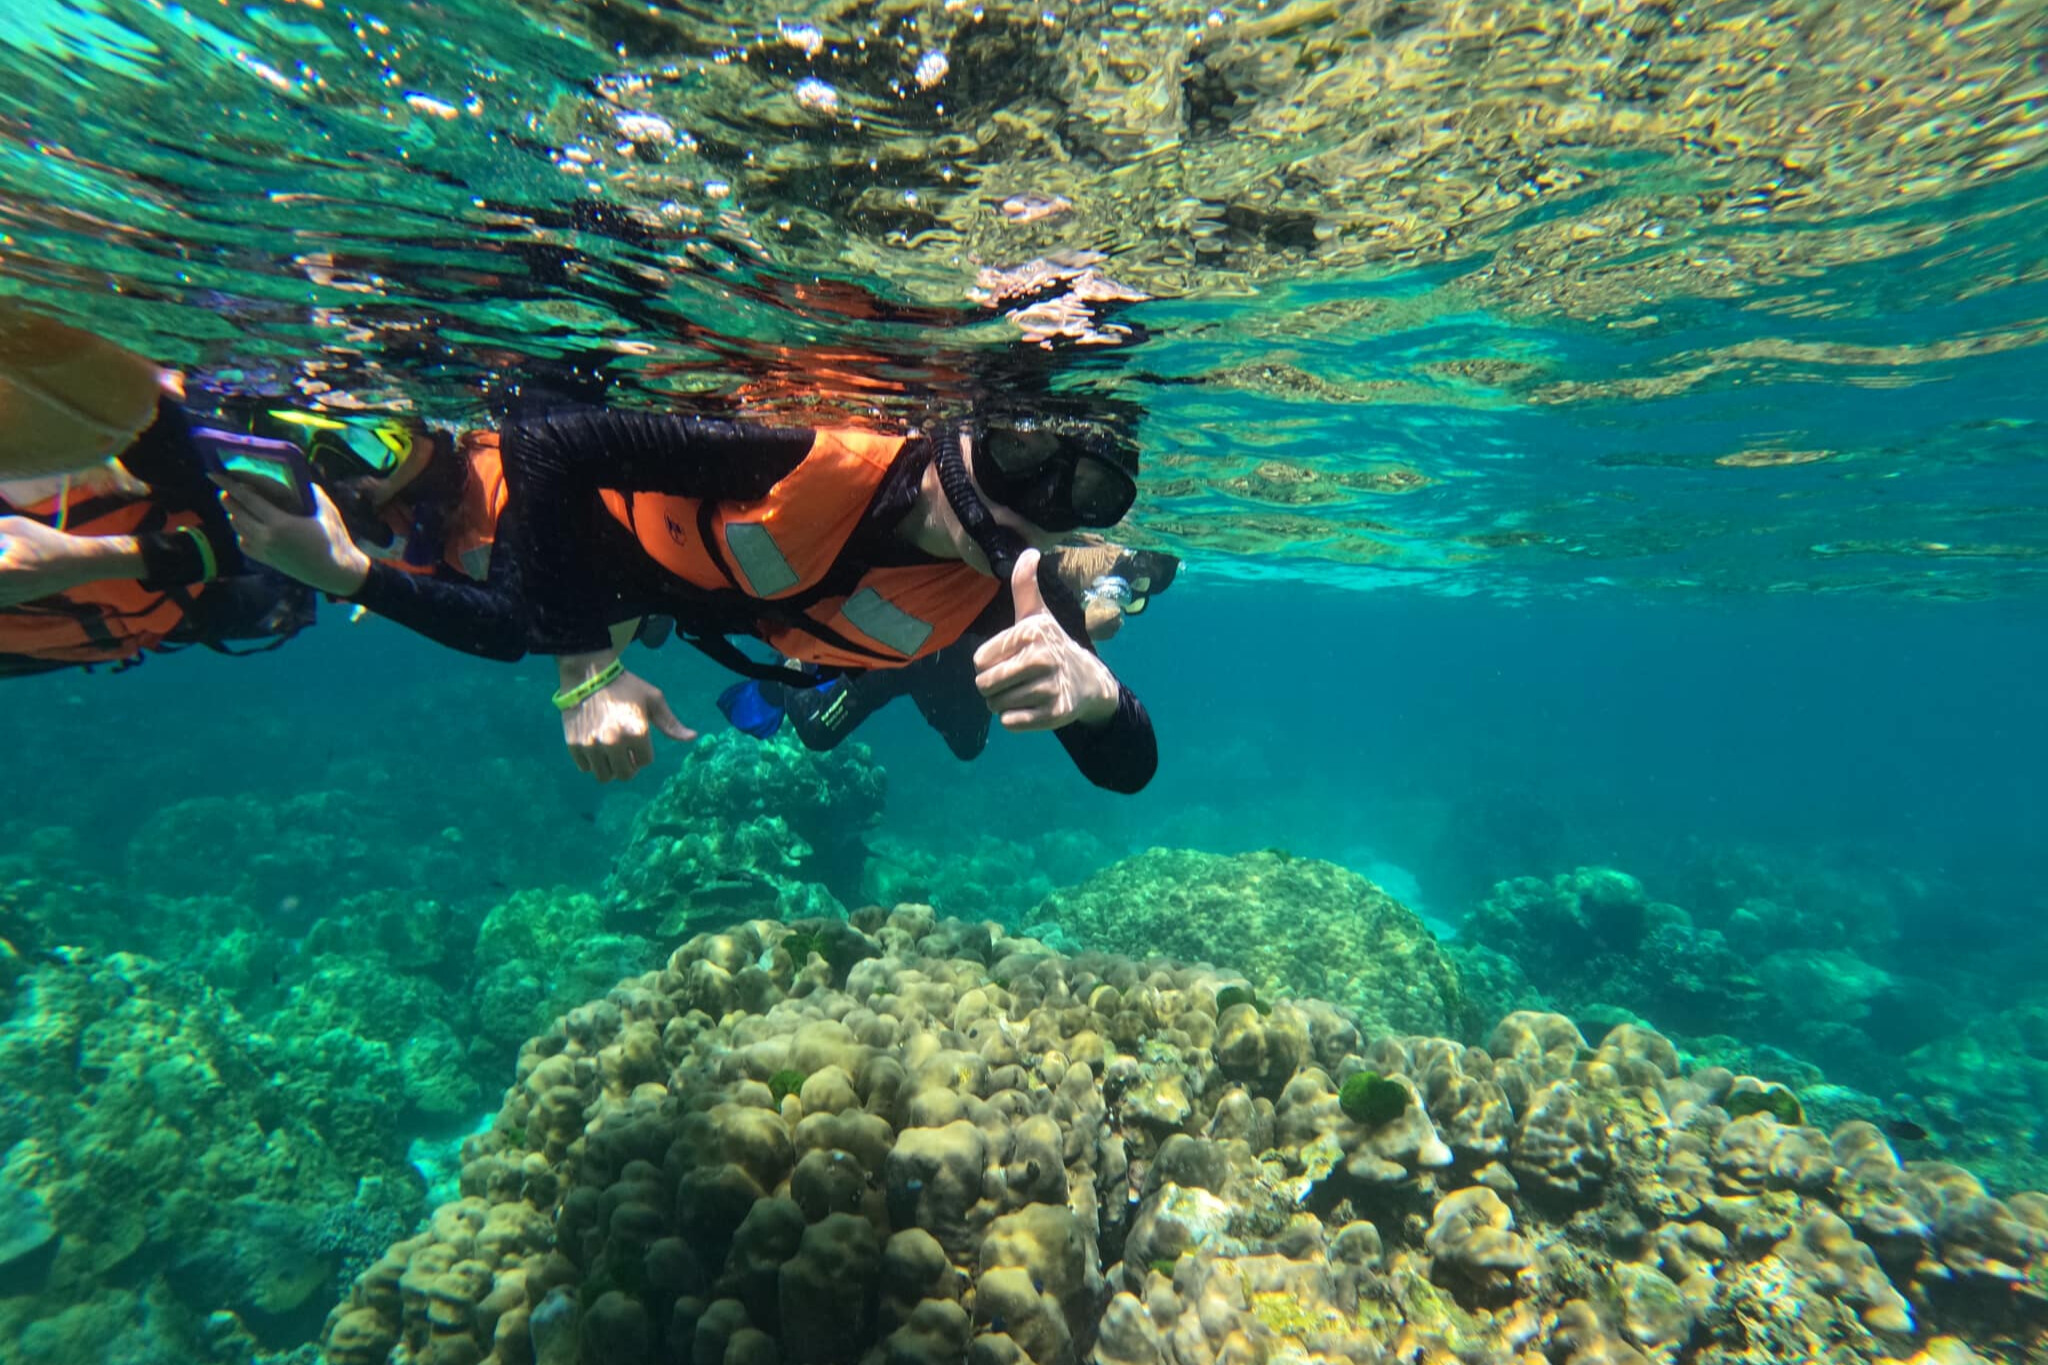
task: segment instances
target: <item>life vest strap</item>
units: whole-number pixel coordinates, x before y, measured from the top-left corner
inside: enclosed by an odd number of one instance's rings
[[[735,674],[757,681],[778,683],[801,688],[813,687],[839,676],[846,670],[827,668],[812,672],[789,667],[762,663],[745,655],[726,636],[686,634],[683,638],[696,649]]]

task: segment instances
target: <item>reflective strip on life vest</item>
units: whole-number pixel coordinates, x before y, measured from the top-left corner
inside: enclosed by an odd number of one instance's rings
[[[799,585],[802,580],[765,526],[759,523],[727,523],[724,529],[724,539],[736,565],[745,577],[754,597],[773,598]]]
[[[471,580],[483,583],[488,577],[493,548],[490,543],[483,543],[461,550],[457,556],[460,571]]]
[[[843,604],[840,614],[864,635],[908,658],[916,657],[933,631],[932,624],[913,616],[885,598],[872,587],[862,587]]]

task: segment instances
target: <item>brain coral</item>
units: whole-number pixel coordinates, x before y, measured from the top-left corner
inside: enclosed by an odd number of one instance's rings
[[[675,1365],[1189,1365],[1273,1360],[1447,1362],[1894,1360],[2018,1359],[2048,1349],[2048,1196],[1996,1200],[1958,1167],[1901,1163],[1868,1123],[1825,1133],[1758,1114],[1734,1120],[1720,1101],[1753,1083],[1715,1068],[1688,1076],[1666,1039],[1624,1026],[1593,1047],[1558,1015],[1503,1020],[1484,1049],[1394,1032],[1364,1038],[1348,1012],[1309,998],[1217,1005],[1233,975],[1165,960],[1057,953],[906,905],[831,925],[755,921],[687,941],[661,970],[630,978],[527,1043],[494,1128],[468,1142],[460,1198],[366,1272],[329,1318],[323,1347],[332,1365]],[[1361,1125],[1339,1102],[1345,1079],[1370,1069],[1412,1098],[1393,1120]]]
[[[1033,918],[1054,921],[1075,940],[1103,950],[1138,955],[1156,953],[1236,967],[1265,995],[1287,990],[1316,995],[1356,1010],[1364,1027],[1407,1032],[1464,1031],[1463,998],[1457,973],[1419,918],[1372,882],[1337,865],[1274,851],[1234,856],[1158,848],[1116,864],[1080,885],[1051,895]]]

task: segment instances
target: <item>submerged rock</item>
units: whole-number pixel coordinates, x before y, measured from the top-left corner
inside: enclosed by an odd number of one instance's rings
[[[735,731],[708,736],[691,747],[680,768],[635,818],[631,838],[619,855],[607,884],[606,927],[610,932],[676,938],[762,916],[790,920],[819,915],[844,916],[839,896],[857,897],[866,855],[861,836],[880,816],[886,784],[884,774],[858,742],[824,754],[810,754],[790,733],[762,742]]]
[[[316,1070],[318,1050],[286,1054],[194,976],[137,955],[82,955],[42,963],[22,978],[11,1017],[0,1021],[0,1103],[8,1138],[0,1164],[0,1361],[207,1359],[218,1318],[223,1339],[238,1338],[243,1324],[270,1346],[302,1342],[321,1321],[343,1266],[360,1260],[367,1239],[382,1243],[414,1224],[422,1209],[416,1179],[367,1155],[375,1144],[345,1153],[321,1128],[335,1116],[317,1098],[340,1088],[336,1073]]]

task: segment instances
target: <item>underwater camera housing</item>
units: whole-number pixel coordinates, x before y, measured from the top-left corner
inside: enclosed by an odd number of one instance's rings
[[[203,427],[194,429],[191,436],[208,474],[231,477],[238,488],[246,488],[282,511],[307,517],[315,511],[312,470],[299,446],[291,442]]]

